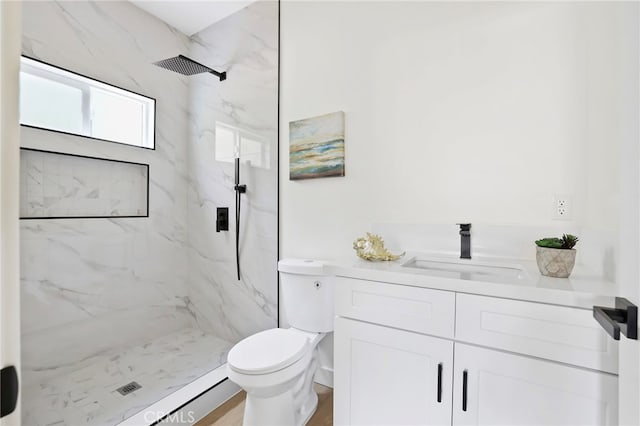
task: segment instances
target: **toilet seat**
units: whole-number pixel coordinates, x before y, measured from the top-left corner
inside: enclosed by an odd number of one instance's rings
[[[284,329],[274,328],[257,333],[246,338],[235,345],[228,354],[227,360],[229,367],[240,374],[255,375],[267,374],[284,369],[302,358],[309,349],[309,339],[303,334]]]

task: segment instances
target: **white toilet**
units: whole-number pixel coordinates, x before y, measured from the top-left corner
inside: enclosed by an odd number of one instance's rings
[[[282,301],[282,311],[292,328],[285,329],[277,328],[263,331],[248,337],[236,344],[229,352],[227,362],[228,377],[247,392],[243,425],[304,425],[316,410],[318,398],[313,388],[313,378],[317,368],[317,346],[326,334],[333,331],[334,313],[334,279],[326,274],[323,262],[311,260],[285,259],[278,263]]]

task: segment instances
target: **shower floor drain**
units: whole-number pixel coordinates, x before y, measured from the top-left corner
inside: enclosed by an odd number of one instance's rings
[[[122,395],[126,395],[137,390],[142,388],[142,386],[136,382],[134,381],[133,381],[115,390],[118,392]]]

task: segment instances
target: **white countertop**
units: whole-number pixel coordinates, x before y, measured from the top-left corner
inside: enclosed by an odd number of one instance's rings
[[[466,261],[461,259],[430,254],[408,253],[398,261],[384,262],[369,262],[354,256],[348,259],[326,262],[329,272],[338,276],[427,288],[521,300],[567,306],[591,310],[593,305],[614,306],[615,284],[598,276],[582,265],[576,265],[570,278],[554,278],[542,276],[535,262],[497,258],[488,258],[474,257],[470,263],[500,263],[518,266],[525,272],[524,277],[518,278],[496,277],[495,279],[479,281],[469,278],[470,274],[458,274],[457,278],[446,277],[453,274],[439,273],[434,271],[403,267],[402,264],[416,256],[423,256],[461,263]]]

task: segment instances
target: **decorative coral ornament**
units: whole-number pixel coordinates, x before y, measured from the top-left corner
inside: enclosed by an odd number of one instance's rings
[[[361,237],[356,239],[353,244],[353,247],[359,257],[368,261],[394,261],[404,256],[404,252],[398,255],[394,255],[387,250],[384,245],[384,240],[378,235],[372,234],[367,232],[366,237]]]

